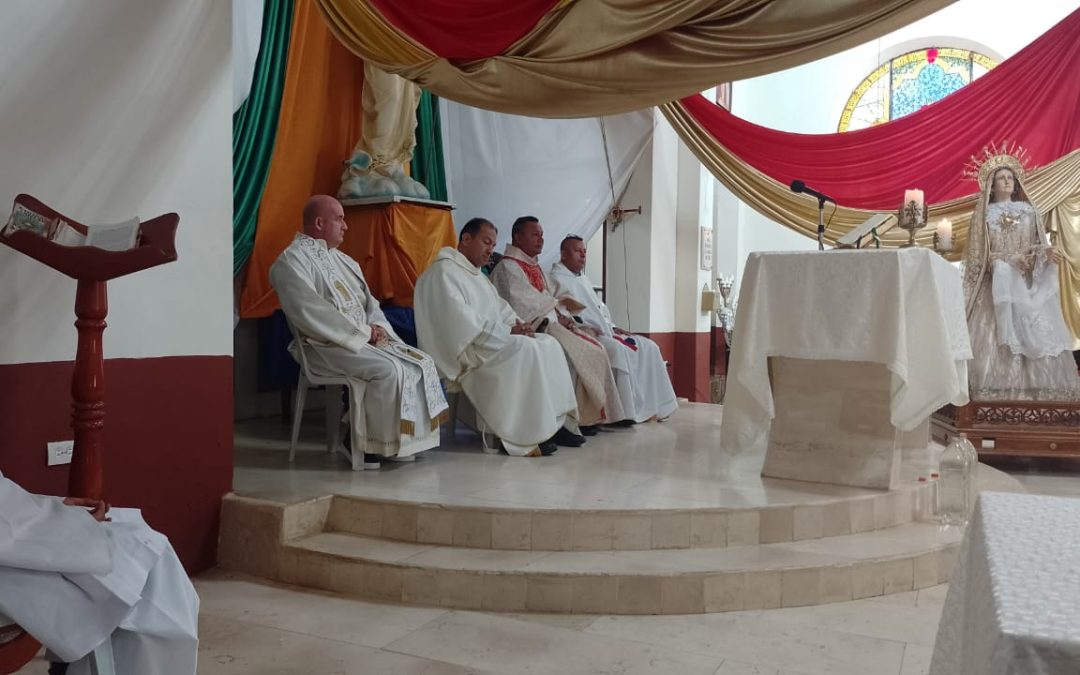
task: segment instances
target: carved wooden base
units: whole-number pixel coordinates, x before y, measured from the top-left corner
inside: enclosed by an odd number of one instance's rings
[[[1080,402],[1032,401],[974,401],[963,407],[947,405],[932,415],[932,434],[934,441],[945,442],[953,433],[965,433],[978,451],[980,456],[989,457],[1025,456],[1030,457],[1080,457]]]

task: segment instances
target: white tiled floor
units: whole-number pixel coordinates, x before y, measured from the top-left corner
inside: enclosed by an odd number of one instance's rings
[[[294,502],[331,493],[459,505],[540,509],[696,509],[712,507],[743,508],[769,505],[823,503],[843,497],[880,494],[877,490],[765,478],[759,476],[761,458],[746,457],[730,460],[716,452],[720,437],[721,407],[707,404],[684,404],[668,421],[606,431],[588,439],[582,448],[562,448],[552,457],[520,458],[480,453],[478,436],[461,426],[456,441],[445,432],[439,449],[426,452],[414,463],[385,463],[379,472],[350,472],[342,455],[325,453],[322,413],[306,416],[295,465],[287,464],[289,429],[277,418],[239,422],[236,426],[236,465],[233,487],[238,494],[284,502]],[[907,452],[900,474],[905,482],[914,482],[918,474],[926,474],[927,452]]]
[[[926,673],[946,589],[944,585],[896,595],[820,606],[688,616],[601,616],[489,613],[384,605],[210,572],[194,580],[202,599],[200,675],[283,674],[534,675],[685,674],[722,675],[915,675]],[[667,453],[651,453],[649,447],[663,447],[663,437],[678,425],[652,427],[623,433],[631,449],[617,465],[615,450],[586,455],[583,450],[563,450],[554,457],[534,460],[471,455],[454,458],[455,450],[383,472],[352,474],[321,453],[308,452],[282,482],[283,458],[256,452],[238,437],[237,489],[294,499],[314,490],[324,495],[327,487],[387,496],[426,493],[444,500],[484,500],[504,505],[522,500],[535,507],[582,503],[597,486],[662,509],[667,499],[716,504],[708,489],[725,481],[702,451],[679,451],[679,444],[669,443]],[[1045,474],[1026,468],[1013,473],[1031,492],[1080,497],[1080,479],[1063,471]],[[522,485],[546,478],[536,492],[494,492],[509,471],[527,473]],[[749,489],[755,500],[788,499],[758,479]],[[686,430],[686,438],[705,445],[714,441],[712,433]],[[43,675],[46,665],[39,659],[21,672]]]

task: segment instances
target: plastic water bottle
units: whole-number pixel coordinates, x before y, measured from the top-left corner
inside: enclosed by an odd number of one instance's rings
[[[939,471],[940,475],[938,502],[941,524],[963,526],[967,521],[969,494],[970,459],[963,445],[967,440],[960,437],[954,437],[941,455]]]
[[[978,466],[978,454],[974,446],[968,439],[966,434],[962,433],[952,442],[958,442],[962,449],[966,460],[967,489],[966,518],[970,518],[974,511],[974,507],[978,496],[978,484],[977,480]]]

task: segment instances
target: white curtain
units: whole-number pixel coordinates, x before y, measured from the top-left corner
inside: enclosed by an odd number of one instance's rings
[[[0,3],[0,163],[0,223],[5,222],[16,194],[24,191],[77,220],[92,223],[118,222],[137,215],[143,220],[175,210],[181,217],[177,237],[178,261],[109,282],[109,313],[104,347],[108,358],[231,353],[231,96],[229,4],[213,0],[5,0]],[[75,331],[72,325],[76,282],[5,246],[0,249],[0,364],[71,360],[75,350]]]
[[[264,7],[264,0],[232,0],[232,64],[233,86],[233,111],[238,110],[249,94],[253,78],[253,72],[261,41],[261,35]]]
[[[559,258],[559,243],[569,233],[580,235],[587,241],[601,226],[612,205],[612,184],[617,199],[622,193],[652,134],[654,116],[652,109],[601,118],[567,119],[540,119],[486,111],[440,99],[449,199],[456,206],[455,221],[459,227],[474,216],[489,218],[499,229],[498,253],[510,240],[510,227],[517,216],[535,215],[544,227],[546,244],[540,260],[546,269]]]

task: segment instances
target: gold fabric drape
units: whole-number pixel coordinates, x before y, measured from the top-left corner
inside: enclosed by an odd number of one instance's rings
[[[712,137],[685,109],[680,102],[664,104],[661,109],[682,140],[715,177],[739,198],[764,216],[811,238],[817,238],[817,202],[794,193],[788,188],[743,162]],[[1061,298],[1066,322],[1075,337],[1080,338],[1080,148],[1045,166],[1029,172],[1024,182],[1028,195],[1050,230],[1058,232],[1059,247],[1063,252],[1061,271]],[[952,223],[955,250],[948,258],[957,261],[966,244],[969,226],[978,192],[965,197],[928,206],[929,225],[917,234],[916,239],[922,246],[933,246],[934,220],[947,217]],[[828,226],[824,239],[831,244],[875,213],[868,210],[839,207],[825,213]],[[883,236],[883,245],[897,245],[908,240],[908,232],[894,228]]]
[[[465,63],[452,63],[415,42],[385,20],[366,0],[317,0],[334,33],[353,52],[389,72],[403,76],[435,94],[479,108],[538,117],[586,117],[638,110],[693,94],[723,82],[741,80],[793,67],[850,48],[910,23],[950,4],[955,0],[832,0],[823,3],[800,0],[687,0],[660,3],[652,0],[578,0],[557,6],[504,54]]]
[[[1073,194],[1047,213],[1044,221],[1048,230],[1055,232],[1059,250],[1062,254],[1063,262],[1059,267],[1059,275],[1063,316],[1075,339],[1074,349],[1080,349],[1080,188]]]

